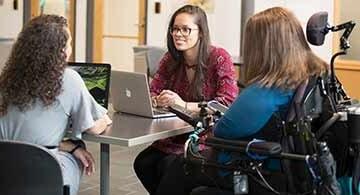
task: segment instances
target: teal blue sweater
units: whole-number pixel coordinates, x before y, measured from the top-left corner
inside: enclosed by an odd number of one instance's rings
[[[294,93],[292,90],[286,91],[276,88],[267,88],[261,87],[257,84],[253,84],[244,89],[221,119],[217,123],[214,129],[214,136],[222,138],[235,140],[250,136],[257,133],[268,121],[275,112],[282,111],[290,102]],[[351,190],[351,179],[348,177],[343,177],[338,179],[341,186],[342,195],[352,195]],[[220,153],[218,157],[218,162],[225,163],[231,160],[231,156],[227,153]],[[279,167],[279,162],[275,160],[269,164],[270,168],[274,168]]]

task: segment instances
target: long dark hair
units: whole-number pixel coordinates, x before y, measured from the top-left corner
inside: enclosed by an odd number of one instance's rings
[[[207,62],[209,57],[210,49],[210,39],[209,30],[206,13],[200,7],[191,5],[185,5],[177,10],[172,16],[168,26],[167,39],[167,44],[168,50],[174,61],[174,63],[167,67],[170,74],[172,74],[179,70],[180,66],[185,63],[183,52],[176,49],[173,41],[173,37],[171,33],[171,28],[173,27],[176,16],[182,13],[186,13],[194,16],[194,23],[198,25],[199,31],[199,48],[197,58],[197,66],[195,72],[194,80],[191,85],[189,92],[195,100],[201,100],[202,96],[202,87],[204,80],[204,76],[206,72],[207,68]]]
[[[62,76],[67,63],[66,58],[65,48],[70,35],[67,30],[67,21],[64,17],[53,15],[41,15],[33,19],[23,28],[14,44],[10,55],[0,76],[0,116],[6,114],[9,105],[17,106],[21,111],[25,111],[39,99],[45,106],[49,106],[55,101],[57,96],[61,93],[62,85]]]

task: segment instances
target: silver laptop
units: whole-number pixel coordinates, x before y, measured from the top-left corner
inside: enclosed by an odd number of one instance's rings
[[[111,74],[111,91],[112,103],[114,110],[126,113],[137,115],[151,118],[155,118],[170,117],[175,116],[175,114],[161,110],[154,109],[152,106],[150,94],[149,87],[146,74],[113,70]]]

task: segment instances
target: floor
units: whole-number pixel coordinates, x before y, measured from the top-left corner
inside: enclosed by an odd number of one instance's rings
[[[144,149],[148,145],[141,145],[129,148],[112,145],[110,147],[110,195],[147,195],[147,191],[143,187],[137,178],[135,174],[132,166],[134,159],[139,152]],[[89,150],[93,155],[96,161],[97,165],[97,169],[94,175],[88,176],[83,176],[78,195],[100,195],[100,178],[100,148],[99,144],[91,142],[87,142],[87,146]]]

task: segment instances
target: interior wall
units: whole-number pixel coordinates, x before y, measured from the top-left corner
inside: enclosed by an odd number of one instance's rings
[[[12,0],[3,0],[3,4],[1,5],[0,6],[0,27],[1,25],[0,32],[0,39],[15,39],[20,31],[22,27],[23,19],[23,0],[18,0],[17,9],[15,10],[13,6],[14,1]]]
[[[351,34],[349,39],[351,46],[351,47],[348,51],[347,55],[341,57],[342,59],[353,60],[360,60],[360,11],[359,13],[360,1],[358,0],[348,0],[344,1],[340,1],[339,18],[339,23],[343,23],[348,21],[353,20],[356,24]],[[339,34],[339,38],[341,36],[343,31],[342,30]]]
[[[1,71],[7,59],[9,54],[12,47],[12,45],[18,34],[21,30],[23,21],[23,2],[22,0],[18,0],[17,9],[14,9],[14,5],[12,0],[3,0],[2,4],[0,6],[0,61],[0,71]]]
[[[103,61],[112,65],[112,69],[134,72],[134,58],[133,47],[138,45],[139,41],[139,8],[140,0],[105,0],[104,3],[104,23],[103,25],[104,29],[102,38],[103,42]]]
[[[223,0],[213,0],[214,6],[213,10],[207,12],[208,22],[210,30],[211,41],[216,46],[220,46],[226,49],[232,56],[239,56],[240,52],[240,43],[241,21],[241,0],[226,0],[226,4]],[[148,0],[147,9],[147,45],[154,46],[166,47],[166,36],[168,24],[171,16],[178,8],[186,4],[187,0],[178,0],[174,1],[164,0]],[[160,3],[160,13],[155,13],[155,3]]]
[[[242,12],[243,12],[242,18],[243,26],[244,27],[248,18],[255,13],[259,12],[271,7],[278,6],[284,7],[292,11],[296,15],[300,22],[305,32],[308,19],[316,12],[324,11],[328,12],[328,19],[329,23],[333,23],[334,19],[334,0],[326,0],[328,1],[320,0],[314,0],[309,3],[305,2],[302,0],[270,0],[272,1],[266,0],[242,0],[243,4],[243,8]],[[311,46],[314,52],[327,62],[331,62],[330,61],[332,54],[332,42],[333,36],[330,32],[326,37],[324,44],[321,46]]]
[[[334,23],[334,1],[332,0],[312,0],[310,4],[310,2],[305,2],[302,0],[286,0],[285,5],[287,7],[294,12],[295,15],[297,16],[301,23],[303,27],[304,31],[306,31],[306,25],[308,20],[313,14],[321,11],[325,11],[328,12],[328,21],[330,24]],[[333,35],[334,34],[330,33],[326,36],[324,44],[321,46],[314,46],[310,45],[314,52],[327,62],[330,63],[330,61],[332,54],[333,48],[332,50],[333,43],[332,45],[333,39]]]
[[[68,5],[65,4],[69,2],[67,2],[62,0],[46,0],[44,8],[43,13],[56,14],[61,15],[65,17],[67,16],[67,11],[66,9]]]
[[[86,34],[87,28],[86,24],[87,8],[87,1],[80,0],[82,1],[77,0],[76,3],[76,9],[75,14],[76,12],[75,23],[75,34],[76,38],[75,49],[75,61],[80,62],[85,62],[86,56]]]
[[[334,0],[325,1],[321,0],[314,0],[310,3],[306,3],[302,0],[227,0],[225,4],[222,0],[214,0],[215,4],[215,9],[214,13],[207,13],[209,19],[210,31],[213,43],[221,46],[228,50],[232,56],[239,56],[241,48],[241,28],[243,28],[246,22],[246,19],[255,13],[274,6],[282,6],[291,10],[299,19],[305,31],[307,19],[313,14],[320,11],[327,11],[329,14],[328,22],[333,23]],[[188,1],[184,0],[172,1],[164,0],[148,0],[147,12],[147,45],[166,47],[166,35],[168,23],[173,12],[179,7],[183,5]],[[332,54],[332,34],[327,35],[324,45],[319,47],[311,46],[315,53],[328,62]],[[161,6],[160,13],[155,13],[155,2],[160,2]]]
[[[360,21],[360,15],[358,11],[357,12],[357,7],[360,5],[358,1],[351,0],[343,1],[339,0],[335,0],[336,4],[336,10],[337,24],[339,24],[352,20],[356,23],[355,27],[352,32],[349,39],[351,48],[347,50],[347,55],[340,56],[335,63],[335,73],[336,75],[342,83],[344,88],[349,96],[353,98],[360,99],[360,90],[358,84],[360,81],[360,56],[358,55],[360,51],[360,31],[359,27]],[[336,39],[340,39],[340,37],[343,33],[343,31],[338,31]],[[334,40],[338,42],[333,46],[338,48],[339,40]]]
[[[360,90],[358,85],[360,82],[360,65],[359,61],[358,61],[341,60],[336,63],[336,69],[335,71],[336,75],[339,79],[343,86],[343,87],[349,96],[356,99],[360,99]]]

